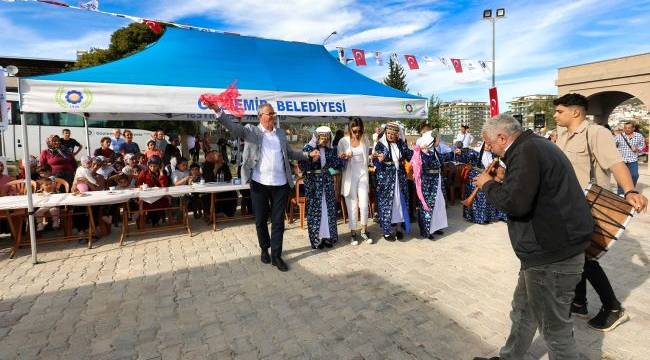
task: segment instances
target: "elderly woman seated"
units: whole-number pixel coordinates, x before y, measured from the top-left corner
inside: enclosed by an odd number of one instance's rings
[[[139,187],[145,184],[149,187],[167,187],[169,184],[167,176],[161,171],[162,159],[157,156],[153,156],[147,160],[147,168],[139,174],[136,183],[136,187]],[[170,202],[168,197],[164,197],[150,204],[146,202],[143,203],[143,208],[147,213],[147,217],[153,226],[157,226],[164,215],[164,211],[156,211],[156,209],[162,209],[169,208]]]

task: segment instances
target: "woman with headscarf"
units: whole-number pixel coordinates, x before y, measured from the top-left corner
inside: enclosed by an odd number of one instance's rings
[[[160,157],[156,156],[153,156],[147,160],[147,169],[141,172],[138,177],[136,183],[136,188],[145,183],[148,187],[168,187],[168,177],[161,171],[162,161]],[[171,205],[168,197],[164,197],[150,204],[146,202],[143,203],[144,210],[149,210],[148,215],[147,215],[153,226],[157,226],[164,213],[163,211],[150,211],[157,209],[167,208]]]
[[[70,185],[73,181],[75,172],[77,165],[75,158],[67,149],[61,146],[59,135],[50,135],[47,139],[47,149],[43,150],[40,155],[40,165],[43,166],[47,164],[51,167],[53,176],[65,179]]]
[[[392,122],[385,125],[385,131],[375,146],[373,154],[376,178],[376,192],[379,222],[383,232],[384,239],[388,241],[402,240],[404,235],[400,227],[408,234],[410,230],[410,221],[408,211],[408,188],[404,163],[411,160],[413,152],[406,144],[401,126],[397,123]]]
[[[470,207],[463,207],[463,218],[468,221],[479,224],[487,224],[501,220],[506,221],[506,214],[492,206],[487,200],[486,194],[482,191],[478,191],[477,196]],[[464,159],[468,164],[472,165],[466,185],[465,192],[466,196],[472,193],[475,187],[472,183],[472,180],[486,169],[493,160],[493,156],[488,145],[484,143],[479,152],[475,151]]]
[[[373,241],[367,231],[369,200],[369,174],[368,170],[369,154],[369,144],[368,140],[364,135],[364,128],[362,120],[357,117],[351,119],[348,125],[348,135],[340,139],[337,147],[339,156],[346,161],[342,176],[341,192],[345,199],[348,212],[349,222],[349,228],[351,232],[351,245],[359,245],[359,240],[356,235],[358,230],[357,221],[357,211],[359,211],[361,227],[360,236],[360,240],[372,245]]]
[[[332,133],[329,127],[323,126],[316,129],[310,142],[304,147],[303,152],[309,153],[315,150],[320,150],[320,158],[309,161],[301,161],[300,165],[304,175],[304,188],[306,200],[306,208],[308,231],[309,238],[312,248],[316,249],[331,248],[338,240],[336,217],[337,213],[335,197],[334,181],[330,169],[341,169],[344,163],[337,155],[337,150],[333,148],[332,139]]]
[[[440,235],[444,234],[442,230],[448,226],[447,221],[447,216],[442,188],[442,177],[441,175],[442,165],[445,161],[449,161],[453,157],[453,153],[440,154],[436,149],[439,143],[439,139],[433,136],[432,131],[427,131],[421,137],[417,139],[413,157],[411,159],[411,163],[417,196],[419,200],[418,222],[421,237],[433,240],[435,234]]]

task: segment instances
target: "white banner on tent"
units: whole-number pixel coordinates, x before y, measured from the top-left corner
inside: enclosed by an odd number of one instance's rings
[[[209,114],[213,112],[199,101],[199,95],[206,93],[221,93],[223,89],[100,83],[66,82],[39,80],[21,80],[21,105],[24,112],[119,113],[184,113]],[[264,103],[271,103],[279,115],[294,116],[365,116],[389,118],[426,118],[426,99],[416,98],[412,99],[346,94],[324,94],[289,92],[255,91],[240,89],[242,106],[246,115],[256,115],[258,107]]]

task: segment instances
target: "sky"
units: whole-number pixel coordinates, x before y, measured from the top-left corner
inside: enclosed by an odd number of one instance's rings
[[[100,10],[212,28],[247,35],[320,44],[333,30],[338,33],[327,42],[327,49],[339,47],[380,51],[386,56],[393,52],[418,56],[421,70],[406,70],[409,92],[427,97],[434,94],[443,100],[487,101],[491,78],[490,72],[455,73],[437,61],[430,65],[424,63],[422,56],[484,60],[491,60],[492,27],[490,22],[481,19],[483,9],[506,8],[506,17],[496,21],[496,80],[502,112],[511,97],[534,94],[556,94],[557,68],[616,57],[650,52],[650,0],[632,1],[605,0],[539,1],[499,1],[390,0],[386,1],[346,0],[158,0],[100,0]],[[0,1],[0,56],[75,59],[77,49],[106,48],[112,32],[129,24],[126,20],[92,12],[73,10],[44,4]],[[370,56],[366,67],[348,66],[379,82],[387,75],[387,66],[377,66]],[[67,0],[68,5],[78,5],[78,0]]]

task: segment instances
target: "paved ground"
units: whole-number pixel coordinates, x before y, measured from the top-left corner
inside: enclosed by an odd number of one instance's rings
[[[16,260],[7,259],[7,251],[0,252],[0,359],[207,359],[469,359],[477,355],[494,355],[509,331],[508,311],[518,266],[507,239],[505,224],[469,225],[461,220],[459,207],[449,208],[450,228],[445,236],[436,242],[414,239],[404,243],[382,243],[352,247],[344,236],[341,245],[328,252],[314,252],[309,249],[305,231],[292,224],[285,234],[285,256],[292,269],[285,274],[259,262],[253,226],[249,223],[234,224],[214,234],[207,226],[196,223],[198,234],[191,238],[179,232],[160,237],[131,239],[122,249],[117,246],[115,236],[101,241],[92,251],[75,244],[40,247],[42,264],[31,266],[28,249],[23,249]],[[621,242],[602,261],[616,292],[634,318],[611,333],[603,334],[587,329],[584,320],[575,321],[576,335],[585,359],[647,359],[650,353],[650,268],[647,255],[650,251],[650,215],[637,217]],[[538,338],[528,359],[546,359],[543,342]],[[595,312],[601,304],[589,288],[590,311]],[[641,182],[650,185],[650,176],[644,175]]]

